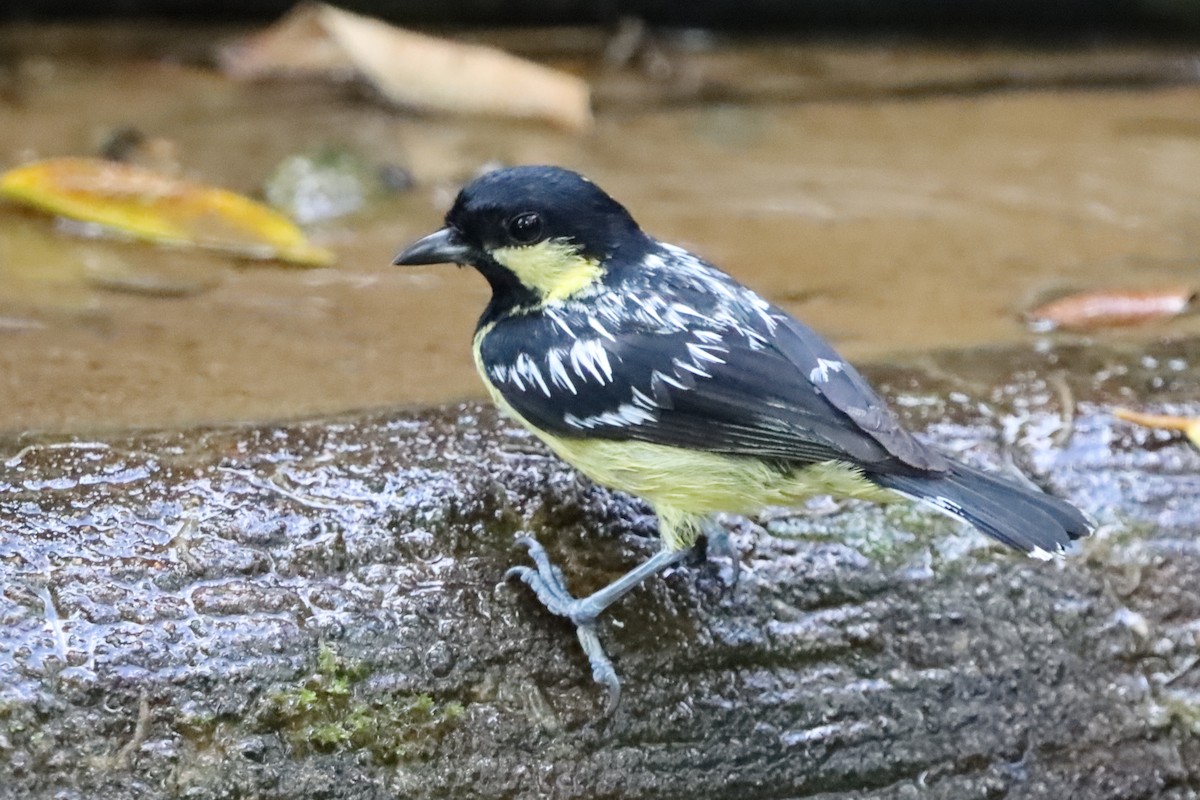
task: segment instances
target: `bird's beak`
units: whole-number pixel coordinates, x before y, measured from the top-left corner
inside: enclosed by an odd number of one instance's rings
[[[416,241],[396,256],[392,263],[396,265],[418,265],[448,263],[470,264],[475,250],[463,241],[458,231],[452,227],[445,227]]]

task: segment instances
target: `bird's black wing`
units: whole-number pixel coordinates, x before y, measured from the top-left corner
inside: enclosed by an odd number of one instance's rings
[[[901,426],[894,415],[861,374],[850,364],[842,360],[829,344],[816,333],[785,313],[777,312],[775,317],[780,328],[773,340],[774,345],[801,373],[807,368],[809,377],[825,375],[828,379],[814,382],[821,397],[851,419],[856,427],[882,445],[890,454],[904,463],[924,470],[945,471],[951,463],[940,453],[922,444]],[[841,364],[836,370],[821,367],[832,362]]]
[[[478,346],[487,378],[517,413],[534,426],[559,437],[625,439],[798,463],[843,459],[877,471],[941,471],[947,461],[905,432],[863,378],[816,334],[775,308],[752,324],[724,325],[718,319],[698,317],[685,327],[656,328],[610,320],[594,327],[570,325],[537,313],[502,321],[482,336]]]

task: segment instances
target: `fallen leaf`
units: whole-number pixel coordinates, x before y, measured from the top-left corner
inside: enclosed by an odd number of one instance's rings
[[[1042,332],[1058,329],[1085,330],[1143,324],[1179,315],[1187,311],[1196,298],[1196,292],[1191,288],[1174,287],[1154,290],[1099,290],[1068,295],[1040,305],[1024,314],[1025,320],[1031,329]]]
[[[543,120],[579,132],[591,126],[590,89],[583,79],[489,47],[452,41],[410,31],[327,5],[302,3],[264,31],[221,49],[217,57],[227,75],[241,79],[280,75],[318,76],[339,79],[362,76],[396,105],[424,111],[479,114]]]
[[[1112,412],[1116,418],[1145,427],[1164,430],[1181,431],[1195,446],[1200,447],[1200,417],[1185,417],[1169,415],[1157,415],[1145,414],[1122,408],[1117,408]]]
[[[309,266],[323,266],[333,262],[333,253],[309,244],[300,229],[282,215],[265,206],[233,192],[164,175],[134,166],[96,159],[66,158],[40,161],[0,174],[0,195],[63,217],[101,226],[140,240],[218,249],[251,258],[281,260]]]

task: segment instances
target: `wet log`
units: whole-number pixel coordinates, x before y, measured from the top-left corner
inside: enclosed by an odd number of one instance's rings
[[[1183,439],[1133,427],[1110,416],[1112,405],[1195,414],[1200,407],[1200,342],[1178,342],[1122,352],[1081,347],[940,355],[870,374],[924,436],[977,463],[1021,467],[1049,489],[1075,499],[1103,524],[1072,558],[1046,564],[1002,551],[953,521],[907,505],[821,504],[752,521],[730,520],[745,566],[739,586],[726,592],[710,564],[682,568],[626,598],[601,631],[626,685],[623,704],[609,720],[569,628],[500,576],[520,558],[513,535],[530,531],[549,546],[578,591],[594,589],[654,550],[653,523],[643,505],[584,482],[490,410],[472,405],[277,425],[115,435],[92,440],[25,437],[0,443],[0,796],[6,798],[622,798],[1195,797],[1200,784],[1200,454]]]

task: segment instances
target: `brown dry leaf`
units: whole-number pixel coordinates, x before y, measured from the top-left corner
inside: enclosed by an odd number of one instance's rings
[[[255,78],[280,74],[318,75],[342,79],[357,74],[367,79],[389,100],[401,106],[427,111],[492,115],[544,120],[574,131],[586,131],[592,123],[589,86],[583,79],[483,46],[455,42],[409,31],[326,4],[301,4],[264,31],[225,48],[218,55],[225,73],[237,78]]]
[[[1043,332],[1058,329],[1082,331],[1108,327],[1136,325],[1177,316],[1187,311],[1197,296],[1193,289],[1182,286],[1151,290],[1101,290],[1078,293],[1059,298],[1043,304],[1025,313],[1025,321],[1034,331]]]
[[[1156,429],[1180,431],[1195,445],[1200,448],[1200,417],[1184,417],[1169,415],[1157,415],[1145,414],[1122,408],[1116,408],[1113,413],[1115,417],[1142,426]]]
[[[233,192],[186,181],[133,166],[96,159],[64,158],[37,162],[0,174],[0,195],[66,218],[97,224],[136,239],[217,249],[251,258],[276,259],[308,266],[324,266],[333,262],[333,253],[309,244],[300,229],[282,215],[265,206]]]

